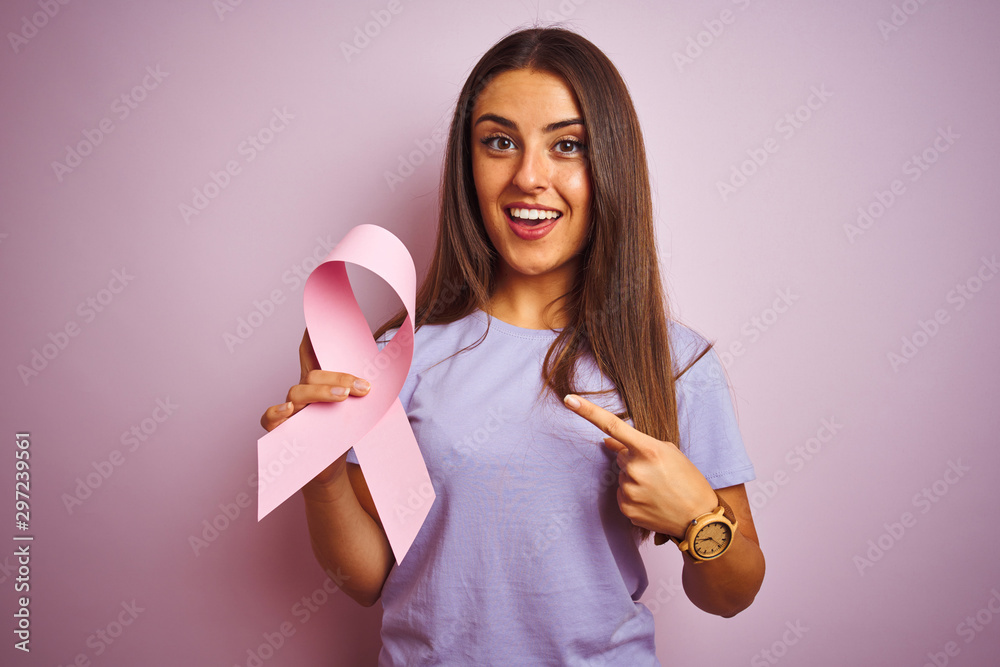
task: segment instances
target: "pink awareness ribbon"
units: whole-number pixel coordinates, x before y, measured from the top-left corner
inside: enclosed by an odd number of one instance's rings
[[[339,402],[310,404],[258,440],[258,517],[259,521],[353,446],[397,562],[401,562],[421,527],[435,496],[427,469],[403,407],[398,397],[412,362],[414,334],[413,326],[416,278],[413,262],[405,246],[392,233],[376,225],[365,224],[352,228],[307,279],[303,295],[306,324],[321,369],[352,374],[371,381],[369,394]],[[401,299],[408,316],[389,343],[379,350],[354,294],[346,270],[346,262],[362,267],[383,278]]]

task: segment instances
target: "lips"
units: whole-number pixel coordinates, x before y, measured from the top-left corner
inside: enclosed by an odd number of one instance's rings
[[[511,229],[517,237],[526,241],[536,241],[551,232],[564,214],[559,210],[536,205],[531,205],[520,202],[516,202],[504,208],[504,214]]]
[[[508,223],[514,233],[521,239],[531,241],[540,239],[547,235],[556,225],[562,216],[561,212],[555,209],[514,204],[504,209]]]

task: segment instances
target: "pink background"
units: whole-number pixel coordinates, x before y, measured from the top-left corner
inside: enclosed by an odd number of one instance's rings
[[[328,596],[309,544],[300,499],[293,498],[258,525],[252,484],[260,414],[298,380],[297,346],[303,327],[300,272],[356,223],[376,223],[398,234],[424,270],[433,238],[443,123],[471,66],[492,43],[516,27],[562,19],[607,51],[632,89],[650,152],[661,254],[676,313],[725,351],[742,431],[759,475],[750,489],[769,572],[755,605],[730,621],[704,615],[677,592],[681,560],[675,548],[648,549],[649,604],[655,613],[660,658],[665,664],[691,665],[994,664],[1000,645],[1000,584],[996,532],[1000,281],[988,261],[1000,250],[996,216],[1000,5],[990,2],[686,2],[564,0],[433,3],[348,3],[243,1],[220,15],[212,2],[72,2],[47,18],[37,1],[15,0],[0,8],[3,95],[0,266],[3,285],[1,513],[0,663],[65,666],[81,655],[95,665],[252,665],[262,643],[265,665],[372,665],[377,654],[380,608],[361,609],[341,593]],[[14,650],[14,433],[31,433],[31,655]],[[180,211],[231,160],[240,172],[186,223]],[[72,171],[57,176],[52,164],[101,126],[112,127]],[[384,288],[367,278],[358,289],[372,319],[392,311]],[[19,372],[53,339],[66,343],[44,369],[24,382]],[[83,479],[110,465],[111,474],[68,510],[65,500]],[[717,186],[754,155],[745,181],[724,199]],[[277,131],[250,162],[246,141],[273,120]],[[196,552],[189,541],[214,520],[225,528]],[[225,342],[248,316],[259,326],[239,345]],[[348,58],[342,48],[367,27],[373,36]],[[862,206],[879,217],[848,239]],[[146,420],[145,442],[121,438]],[[323,600],[305,619],[301,598]],[[268,649],[282,625],[295,633]],[[31,38],[12,47],[9,33],[23,31]],[[914,172],[914,154],[935,161]],[[124,289],[112,275],[133,275]],[[971,300],[952,291],[967,283]]]

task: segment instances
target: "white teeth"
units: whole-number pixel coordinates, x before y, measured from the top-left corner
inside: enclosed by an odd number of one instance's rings
[[[557,218],[561,216],[560,212],[554,211],[549,211],[537,209],[527,209],[511,208],[510,213],[511,217],[524,220],[544,220]]]

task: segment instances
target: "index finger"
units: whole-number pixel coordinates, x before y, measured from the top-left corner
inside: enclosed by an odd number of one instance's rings
[[[569,394],[564,397],[564,403],[577,414],[584,418],[597,427],[606,434],[630,448],[642,437],[642,433],[610,412],[575,394]]]

